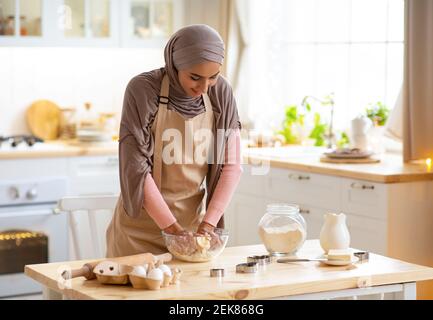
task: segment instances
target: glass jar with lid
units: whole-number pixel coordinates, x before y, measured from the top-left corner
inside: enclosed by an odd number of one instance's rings
[[[258,226],[259,228],[259,235],[268,252],[273,255],[288,255],[296,253],[301,247],[306,240],[307,230],[306,222],[300,213],[299,206],[291,204],[277,203],[267,205],[267,209],[265,214],[261,219]]]

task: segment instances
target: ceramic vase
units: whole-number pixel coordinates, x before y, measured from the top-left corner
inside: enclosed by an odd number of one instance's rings
[[[350,242],[350,236],[349,231],[346,224],[346,215],[342,213],[338,214],[332,213],[328,213],[324,215],[324,223],[321,229],[320,236],[320,244],[323,250],[327,253],[331,249],[345,249],[349,248]]]

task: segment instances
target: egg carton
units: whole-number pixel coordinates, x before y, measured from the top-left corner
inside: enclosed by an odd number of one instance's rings
[[[171,268],[159,261],[155,264],[151,263],[149,264],[132,266],[120,264],[112,261],[105,261],[98,264],[93,270],[97,279],[101,284],[114,285],[131,285],[135,289],[156,290],[179,283],[182,270],[176,267]]]

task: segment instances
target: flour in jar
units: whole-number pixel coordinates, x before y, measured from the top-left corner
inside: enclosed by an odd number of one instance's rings
[[[268,251],[272,253],[292,253],[298,249],[302,245],[305,240],[306,234],[304,229],[300,225],[296,223],[292,223],[284,226],[274,227],[259,227],[259,234],[263,243]]]

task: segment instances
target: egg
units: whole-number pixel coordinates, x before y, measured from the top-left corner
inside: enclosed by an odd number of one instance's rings
[[[147,277],[154,280],[162,281],[163,279],[163,273],[161,269],[157,268],[155,269],[153,269],[148,272]]]
[[[170,268],[166,265],[162,264],[164,265],[159,266],[158,270],[159,268],[163,273],[169,275],[167,276],[172,276],[172,272]]]
[[[133,269],[132,273],[135,275],[142,276],[142,277],[146,277],[147,273],[145,268],[142,266],[134,266]]]

